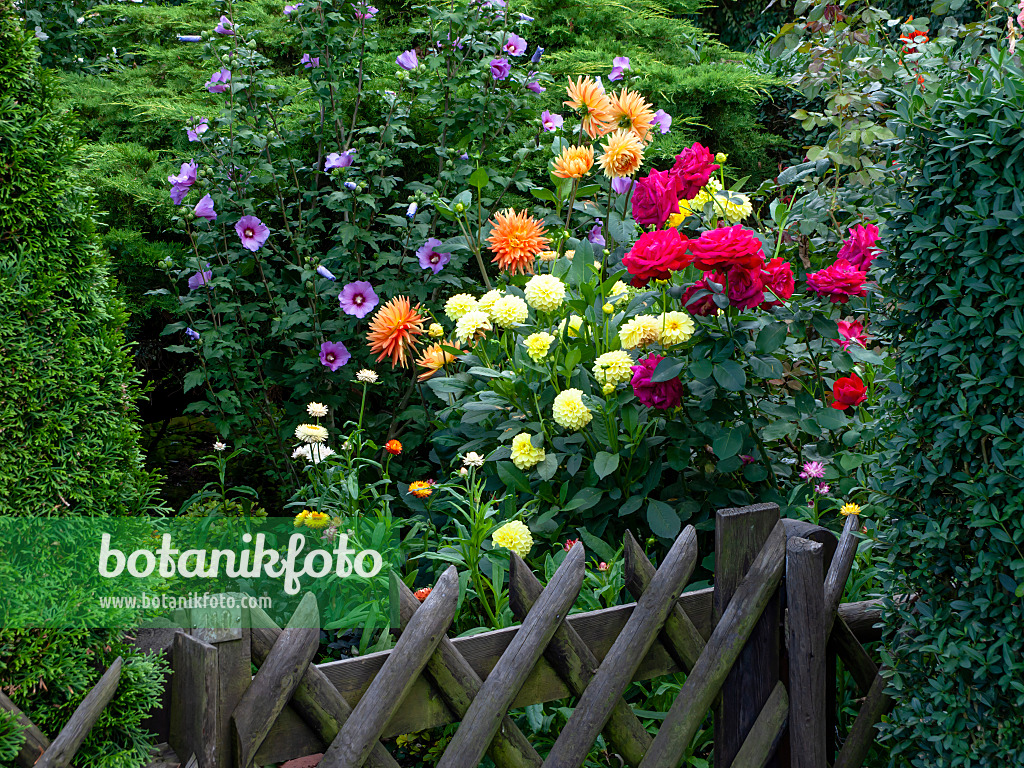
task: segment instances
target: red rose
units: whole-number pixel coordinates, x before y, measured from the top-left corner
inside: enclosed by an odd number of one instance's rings
[[[692,257],[688,249],[691,242],[674,229],[643,233],[623,259],[623,265],[633,277],[632,284],[638,287],[645,285],[652,279],[668,279],[673,271],[682,270],[691,263]]]
[[[691,315],[704,316],[710,316],[716,314],[719,308],[714,302],[714,294],[709,291],[708,280],[724,285],[726,281],[724,274],[707,274],[684,292],[681,298],[683,306]],[[692,297],[699,291],[708,291],[707,294],[691,302]]]
[[[660,171],[652,170],[647,176],[639,179],[634,188],[632,199],[632,210],[635,221],[643,227],[662,227],[671,215],[678,212],[679,200],[679,192],[675,179],[670,171]]]
[[[837,260],[845,260],[858,270],[866,273],[879,250],[875,245],[879,237],[879,232],[876,226],[869,224],[855,226],[849,229],[848,236],[837,256]]]
[[[834,264],[822,270],[807,275],[808,290],[830,299],[832,303],[846,303],[851,296],[865,296],[864,284],[866,277],[866,273],[858,270],[845,260],[837,260]]]
[[[761,279],[764,286],[774,294],[777,300],[770,300],[766,298],[762,306],[768,308],[781,305],[785,301],[792,297],[795,287],[794,277],[791,264],[783,258],[774,258],[763,266],[761,273]]]
[[[833,396],[835,400],[832,404],[833,409],[844,410],[852,406],[856,406],[866,401],[866,388],[862,380],[854,373],[836,380],[833,389]]]
[[[730,270],[728,274],[727,287],[730,306],[740,309],[755,309],[765,300],[760,272],[756,270],[749,270],[741,267],[737,267]]]
[[[684,150],[677,156],[671,172],[675,179],[678,192],[682,198],[689,200],[694,198],[702,187],[706,185],[714,171],[718,170],[720,166],[714,163],[714,155],[705,147],[696,142],[689,148]]]
[[[752,270],[760,268],[764,261],[762,243],[752,232],[738,225],[703,232],[697,241],[691,241],[691,250],[694,256],[693,264],[704,271],[726,271],[738,267]]]

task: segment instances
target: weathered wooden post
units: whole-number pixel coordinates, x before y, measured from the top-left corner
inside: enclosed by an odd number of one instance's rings
[[[800,538],[790,538],[787,543],[786,589],[787,593],[789,668],[789,725],[792,768],[826,768],[827,751],[826,682],[826,625],[824,592],[822,586],[824,579],[822,545]]]

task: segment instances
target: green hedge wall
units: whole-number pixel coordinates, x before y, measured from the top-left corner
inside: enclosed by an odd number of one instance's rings
[[[1024,397],[1024,199],[1020,171],[1024,147],[1024,72],[1006,56],[972,69],[925,111],[918,95],[897,105],[901,148],[898,159],[906,173],[905,195],[888,228],[890,282],[895,312],[892,330],[899,355],[902,392],[893,399],[894,417],[899,421],[880,487],[890,514],[881,526],[890,544],[886,594],[915,596],[910,601],[889,605],[887,642],[896,707],[887,728],[894,761],[916,766],[1024,766]]]

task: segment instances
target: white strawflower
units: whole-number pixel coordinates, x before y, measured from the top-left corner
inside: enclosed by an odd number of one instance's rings
[[[469,452],[463,455],[462,460],[464,467],[481,467],[485,460],[483,456],[475,452]]]
[[[320,425],[310,424],[300,424],[295,431],[295,437],[303,442],[308,444],[325,442],[328,436],[328,430]]]
[[[222,452],[227,449],[227,445],[219,440],[217,440],[213,445],[213,449],[218,452]]]
[[[362,369],[357,372],[356,377],[357,381],[368,384],[372,384],[378,382],[378,374],[372,370],[366,369]]]
[[[307,405],[307,413],[314,418],[322,418],[326,416],[328,412],[328,408],[323,404],[316,402],[312,402]]]

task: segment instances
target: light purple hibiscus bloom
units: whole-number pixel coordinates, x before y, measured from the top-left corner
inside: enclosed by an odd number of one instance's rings
[[[546,89],[540,85],[537,80],[533,79],[526,83],[525,87],[529,90],[535,93],[539,94],[545,91]],[[537,73],[531,73],[529,77],[534,77]]]
[[[371,5],[364,4],[359,5],[355,13],[355,18],[362,20],[372,20],[378,12],[377,8]]]
[[[402,52],[396,59],[396,63],[404,70],[414,70],[419,64],[418,58],[415,50],[413,49]]]
[[[545,49],[538,46],[535,51],[531,57],[530,62],[534,64],[538,64]]]
[[[336,278],[325,266],[321,265],[316,268],[316,272],[322,277],[331,281],[335,281]]]
[[[356,182],[350,181],[345,181],[344,186],[351,191],[355,191],[359,188]]]
[[[624,71],[631,69],[630,68],[630,62],[629,58],[620,56],[613,59],[613,67],[611,72],[608,76],[608,80],[616,81],[622,79]]]
[[[226,16],[222,15],[214,30],[217,33],[223,35],[235,35],[232,23]]]
[[[493,80],[504,80],[509,76],[511,69],[511,65],[507,58],[501,57],[493,59],[490,63],[490,70]]]
[[[612,180],[611,185],[613,191],[617,194],[621,195],[627,193],[633,183],[632,179],[628,177],[617,177]]]
[[[348,150],[340,153],[330,153],[325,159],[325,171],[337,168],[344,168],[353,165],[354,159],[352,150]]]
[[[652,127],[657,126],[661,134],[663,135],[668,133],[671,127],[672,121],[672,117],[663,110],[659,109],[654,115],[652,122]]]
[[[358,318],[363,318],[378,305],[379,299],[371,284],[366,281],[354,281],[344,286],[339,296],[339,303],[343,312]]]
[[[253,252],[258,251],[265,243],[269,237],[270,229],[258,218],[251,215],[241,217],[235,225],[235,229],[242,242],[243,247]]]
[[[185,328],[185,333],[187,337],[192,339],[198,341],[200,337],[199,333],[190,327]]]
[[[204,218],[212,222],[216,220],[217,216],[214,206],[213,200],[210,194],[206,194],[194,207],[195,216]]]
[[[198,271],[188,279],[188,287],[190,291],[196,290],[208,284],[212,279],[212,270],[204,270],[202,271]]]
[[[514,33],[510,33],[509,37],[502,47],[505,52],[515,57],[522,56],[525,52],[527,48],[527,43],[524,38]]]
[[[415,200],[409,204],[405,216],[411,220],[415,215],[418,210],[418,204]]]
[[[283,11],[284,15],[288,16],[302,6],[302,2],[297,4],[285,4]]]
[[[170,192],[171,199],[175,205],[180,204],[196,180],[198,168],[197,164],[193,162],[182,163],[179,174],[168,176],[168,180],[172,185]]]
[[[431,269],[434,274],[438,274],[450,261],[450,253],[445,253],[439,252],[435,249],[442,244],[441,240],[432,237],[427,239],[423,245],[416,252],[419,264],[422,269]]]
[[[351,355],[343,343],[339,342],[322,342],[319,358],[321,363],[333,372],[346,364],[351,359]]]
[[[231,79],[231,71],[225,68],[221,68],[218,72],[213,73],[205,86],[208,91],[212,93],[223,93],[228,89],[228,85]]]
[[[306,52],[300,60],[299,64],[302,64],[306,68],[319,68],[320,64],[320,57],[312,57]]]
[[[196,142],[201,140],[201,136],[209,129],[209,123],[207,118],[195,116],[185,127],[188,138],[190,142]]]
[[[564,123],[564,118],[558,114],[554,114],[545,109],[541,116],[542,126],[545,131],[553,131],[562,127]]]
[[[594,245],[606,246],[606,241],[602,233],[602,224],[598,220],[588,233],[588,240]]]

